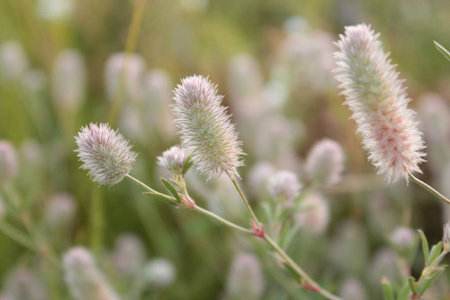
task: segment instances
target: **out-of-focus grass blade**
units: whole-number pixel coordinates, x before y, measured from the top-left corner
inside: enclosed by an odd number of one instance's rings
[[[434,43],[438,50],[450,61],[450,52],[445,48],[437,42],[435,40]]]

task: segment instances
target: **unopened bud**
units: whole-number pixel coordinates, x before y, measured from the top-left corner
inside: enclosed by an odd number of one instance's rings
[[[164,152],[163,151],[163,155],[158,157],[158,165],[164,167],[174,174],[177,175],[181,175],[188,157],[188,156],[184,149],[178,146],[174,146]]]

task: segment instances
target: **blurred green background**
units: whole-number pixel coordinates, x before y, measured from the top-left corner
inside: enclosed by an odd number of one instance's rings
[[[120,234],[133,233],[142,241],[148,258],[162,257],[171,262],[176,270],[175,280],[167,287],[150,289],[144,299],[234,299],[227,290],[228,273],[234,256],[243,251],[257,253],[263,267],[264,284],[262,299],[321,299],[312,293],[296,292],[297,288],[265,253],[264,246],[192,212],[177,209],[146,199],[132,183],[125,181],[111,188],[97,187],[79,167],[73,138],[81,127],[91,122],[108,122],[130,140],[139,156],[132,175],[162,191],[158,178],[165,174],[156,164],[156,156],[180,141],[165,117],[171,103],[171,91],[184,77],[195,74],[207,75],[217,86],[237,125],[246,153],[246,166],[240,169],[244,187],[260,215],[262,200],[249,184],[252,166],[264,159],[278,169],[290,168],[302,179],[302,162],[315,142],[323,138],[330,138],[340,143],[346,155],[345,174],[342,182],[321,192],[326,196],[330,214],[326,229],[317,236],[301,230],[289,252],[318,281],[338,294],[348,279],[357,279],[369,299],[380,299],[379,276],[375,274],[386,259],[380,252],[389,248],[389,234],[400,225],[423,230],[433,245],[441,239],[443,224],[449,215],[446,208],[430,195],[412,184],[406,186],[404,182],[388,185],[368,162],[355,127],[331,74],[333,45],[346,26],[364,22],[380,33],[383,44],[400,73],[422,125],[428,148],[428,162],[423,165],[423,179],[449,195],[450,189],[449,119],[450,63],[434,48],[433,39],[450,48],[450,2],[437,0],[359,1],[183,0],[111,1],[89,0],[0,0],[0,140],[10,141],[16,149],[20,166],[12,185],[19,200],[20,211],[28,218],[40,244],[48,245],[59,259],[70,246],[81,245],[90,249],[111,283],[125,299],[133,280],[119,277],[110,258]],[[38,255],[0,233],[0,278],[6,291],[13,269],[23,265],[37,275],[49,299],[70,299],[61,274]],[[107,63],[112,54],[126,51],[141,55],[144,62],[142,74],[159,69],[137,102],[125,90],[128,83],[121,77],[110,97],[107,90]],[[239,196],[220,181],[207,184],[191,169],[192,191],[201,206],[211,207],[244,225],[241,203],[229,199]],[[76,204],[76,211],[69,227],[57,234],[46,227],[46,209],[53,196],[62,193],[71,194]],[[68,49],[77,49],[85,69],[58,73],[55,66],[58,55]],[[427,299],[450,299],[449,277],[446,271]],[[248,124],[263,106],[273,109],[282,122],[259,118],[257,124]],[[23,67],[17,66],[15,54],[8,54],[4,45],[14,41],[23,48]],[[22,216],[6,215],[5,219],[14,226],[25,230]],[[420,276],[423,260],[419,252],[412,265],[412,275]],[[56,96],[81,93],[70,108]],[[443,110],[430,108],[425,99],[436,96]],[[402,271],[380,269],[397,281]],[[244,98],[248,86],[258,91]],[[260,133],[254,141],[249,138],[259,129]],[[225,199],[211,203],[208,197]]]

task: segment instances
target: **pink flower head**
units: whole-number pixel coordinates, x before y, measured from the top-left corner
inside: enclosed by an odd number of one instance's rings
[[[207,174],[210,180],[220,176],[224,171],[230,175],[237,175],[237,167],[244,165],[240,158],[243,153],[241,149],[241,143],[237,139],[237,134],[235,131],[235,127],[230,121],[230,115],[226,113],[226,108],[220,104],[224,96],[217,95],[217,86],[212,84],[208,79],[202,76],[191,76],[182,80],[182,84],[175,89],[173,111],[176,118],[175,123],[179,129],[179,133],[181,137],[182,146],[192,158],[192,160],[202,174]]]
[[[336,44],[340,50],[334,54],[338,65],[335,70],[337,79],[340,83],[341,92],[346,98],[345,104],[353,111],[352,117],[358,125],[358,130],[362,135],[364,147],[369,151],[369,159],[378,169],[378,173],[386,174],[389,181],[396,181],[401,175],[408,179],[408,172],[421,172],[419,164],[424,161],[424,145],[421,133],[418,129],[418,122],[414,119],[415,112],[407,108],[407,104],[411,101],[406,94],[405,89],[402,85],[403,81],[399,79],[394,65],[391,64],[387,54],[383,51],[378,36],[368,25],[362,24],[345,28],[345,35],[340,35],[340,39]]]

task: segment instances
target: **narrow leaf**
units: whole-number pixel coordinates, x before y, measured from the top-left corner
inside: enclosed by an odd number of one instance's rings
[[[394,292],[391,284],[387,278],[383,277],[381,281],[381,284],[385,300],[395,300]]]
[[[185,163],[182,170],[182,175],[185,175],[189,169],[190,169],[193,164],[193,162],[191,158],[192,157],[188,157],[188,158]]]
[[[408,279],[408,283],[411,291],[414,295],[417,295],[417,287],[414,277],[410,276]]]
[[[437,259],[442,249],[443,244],[441,243],[443,242],[439,242],[439,243],[433,246],[430,253],[429,259],[427,263],[430,265]]]
[[[450,60],[450,52],[437,42],[435,40],[434,43],[437,49],[449,60]]]
[[[410,300],[410,289],[408,284],[406,283],[405,283],[398,293],[397,300]]]
[[[444,269],[438,270],[428,279],[425,282],[419,289],[418,293],[421,295],[423,295],[429,287],[436,279],[445,269],[446,268],[442,268]]]
[[[179,203],[181,203],[181,201],[180,197],[178,193],[171,183],[165,179],[163,178],[161,178],[161,181],[165,187],[173,196],[177,201]]]
[[[170,197],[160,194],[156,194],[149,192],[143,192],[143,194],[151,198],[152,199],[166,203],[173,205],[178,205],[178,204],[175,200]]]
[[[424,255],[424,259],[425,263],[427,263],[429,258],[429,247],[427,239],[423,231],[422,230],[418,230],[420,236],[422,241],[422,246]]]

